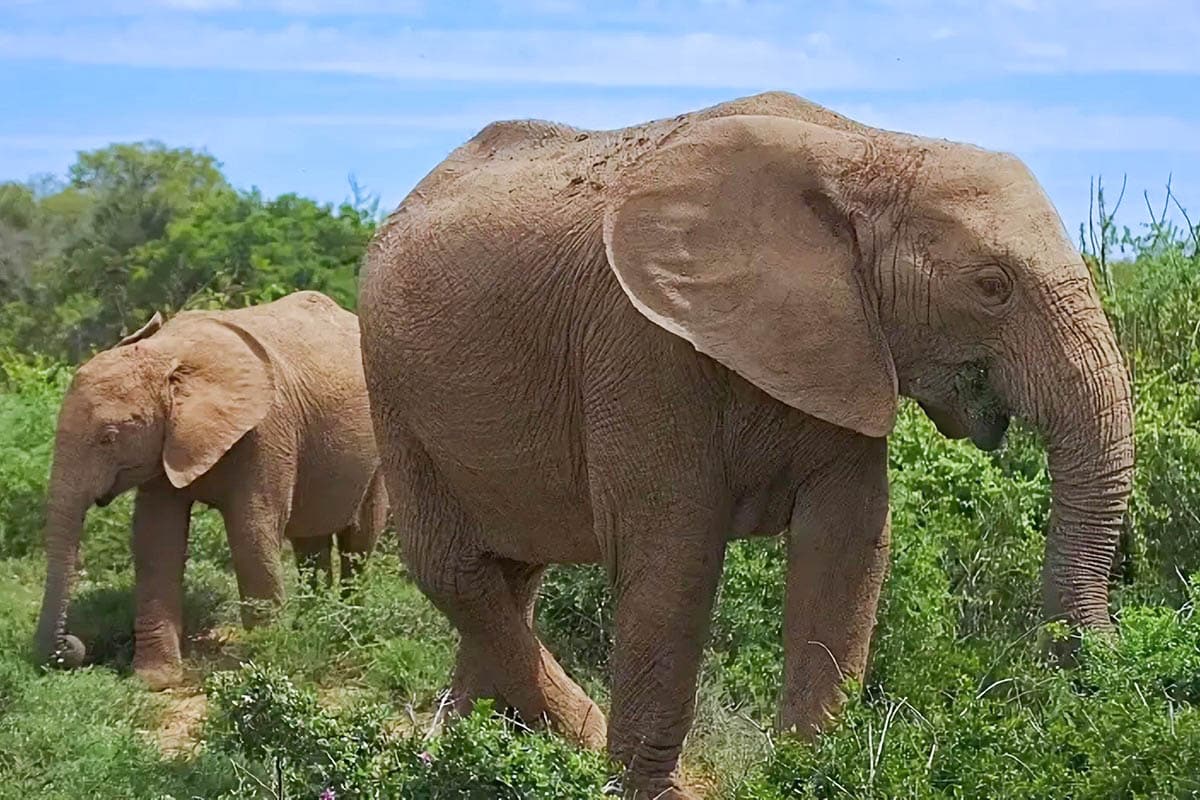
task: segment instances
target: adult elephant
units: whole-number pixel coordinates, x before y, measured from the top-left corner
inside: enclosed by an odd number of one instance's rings
[[[781,725],[814,732],[840,703],[839,674],[861,675],[889,554],[886,445],[901,394],[917,399],[944,434],[995,448],[1014,413],[1041,429],[1048,447],[1053,496],[1043,576],[1046,612],[1082,626],[1108,629],[1107,578],[1132,478],[1132,411],[1127,373],[1085,266],[1046,195],[1018,159],[968,146],[868,128],[791,95],[774,92],[623,130],[589,131],[536,121],[497,122],[455,151],[416,187],[375,237],[359,294],[364,362],[384,471],[400,514],[403,552],[417,582],[462,634],[452,689],[460,706],[490,694],[594,746],[606,736],[605,718],[541,645],[530,623],[538,578],[547,563],[602,562],[609,571],[617,604],[609,751],[627,766],[626,786],[639,797],[689,797],[673,776],[692,717],[697,671],[728,539],[789,530]]]
[[[64,629],[85,514],[91,505],[103,506],[137,486],[132,539],[135,573],[135,672],[155,689],[173,685],[181,680],[182,588],[191,508],[196,501],[218,508],[224,518],[240,595],[244,601],[278,602],[283,595],[279,553],[284,536],[291,540],[299,563],[329,573],[332,538],[337,536],[344,578],[349,577],[355,556],[369,553],[386,521],[387,499],[371,427],[355,316],[321,293],[304,291],[259,306],[229,311],[180,313],[165,324],[158,313],[145,326],[79,368],[63,400],[58,423],[48,498],[46,544],[49,568],[35,644],[40,659],[76,665],[84,661],[84,645]],[[243,605],[243,624],[254,625],[263,610]]]

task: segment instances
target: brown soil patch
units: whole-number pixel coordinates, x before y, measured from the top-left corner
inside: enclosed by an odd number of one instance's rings
[[[181,689],[168,693],[164,693],[165,708],[158,728],[153,733],[153,739],[165,756],[172,757],[190,755],[199,744],[201,727],[207,713],[207,702],[204,694],[185,689]]]

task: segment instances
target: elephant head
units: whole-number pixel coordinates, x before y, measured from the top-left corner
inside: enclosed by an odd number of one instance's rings
[[[1053,491],[1043,578],[1045,611],[1079,625],[1109,630],[1108,575],[1133,476],[1132,411],[1128,375],[1086,267],[1037,181],[1016,158],[963,145],[864,128],[839,117],[829,126],[778,116],[744,115],[702,119],[681,125],[607,188],[603,231],[608,260],[625,293],[641,313],[784,403],[828,422],[874,437],[886,436],[894,425],[899,394],[917,400],[943,433],[990,449],[1000,443],[1011,413],[1032,422],[1047,443]]]
[[[258,424],[269,412],[274,390],[274,372],[268,354],[248,332],[227,322],[200,315],[182,327],[165,326],[157,313],[149,323],[80,367],[64,397],[59,415],[47,502],[45,541],[48,563],[45,591],[35,639],[35,650],[40,661],[77,665],[84,657],[82,643],[65,633],[66,612],[75,575],[85,514],[92,505],[104,506],[127,490],[164,475],[174,487],[182,489],[207,472],[244,435]]]

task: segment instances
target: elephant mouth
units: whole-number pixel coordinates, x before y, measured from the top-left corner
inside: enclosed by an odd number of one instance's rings
[[[964,364],[953,376],[952,388],[945,403],[917,402],[942,435],[954,439],[970,439],[975,446],[984,451],[996,450],[1003,445],[1010,420],[1007,409],[992,387],[989,378],[987,365],[980,363]]]
[[[969,438],[975,446],[984,451],[994,451],[1003,445],[1010,420],[1008,414],[999,414],[987,420],[981,420],[971,428]]]
[[[100,508],[104,508],[112,503],[119,493],[114,482],[114,485],[96,498],[94,502],[96,507]]]
[[[1010,420],[1009,415],[1002,411],[996,410],[984,415],[975,415],[949,410],[918,401],[919,405],[942,435],[952,439],[969,439],[975,446],[984,451],[994,451],[1003,445]]]

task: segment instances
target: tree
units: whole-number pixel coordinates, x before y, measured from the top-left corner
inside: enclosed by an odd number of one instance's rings
[[[56,264],[52,265],[50,280],[55,301],[66,313],[59,316],[67,334],[67,355],[76,360],[95,347],[107,344],[120,332],[139,322],[129,295],[132,251],[163,236],[171,223],[216,192],[230,190],[213,156],[184,148],[172,149],[156,142],[134,144],[117,144],[97,151],[81,153],[69,171],[70,188],[88,199],[88,210]]]
[[[375,228],[378,204],[350,181],[355,199],[336,208],[289,193],[269,200],[256,190],[242,192],[230,187],[213,156],[184,148],[173,149],[156,142],[115,145],[78,155],[65,183],[50,179],[0,185],[0,343],[78,361],[146,321],[156,310],[168,314],[186,307],[229,307],[270,300],[294,290],[308,288],[326,292],[347,307],[353,307],[360,258]]]
[[[289,193],[268,201],[256,190],[248,192],[215,192],[169,226],[164,235],[131,253],[130,299],[140,308],[151,310],[155,302],[173,309],[196,302],[217,300],[221,305],[243,305],[271,298],[293,290],[310,289],[325,291],[346,307],[354,307],[359,260],[375,228],[369,212],[346,204],[337,209]]]

